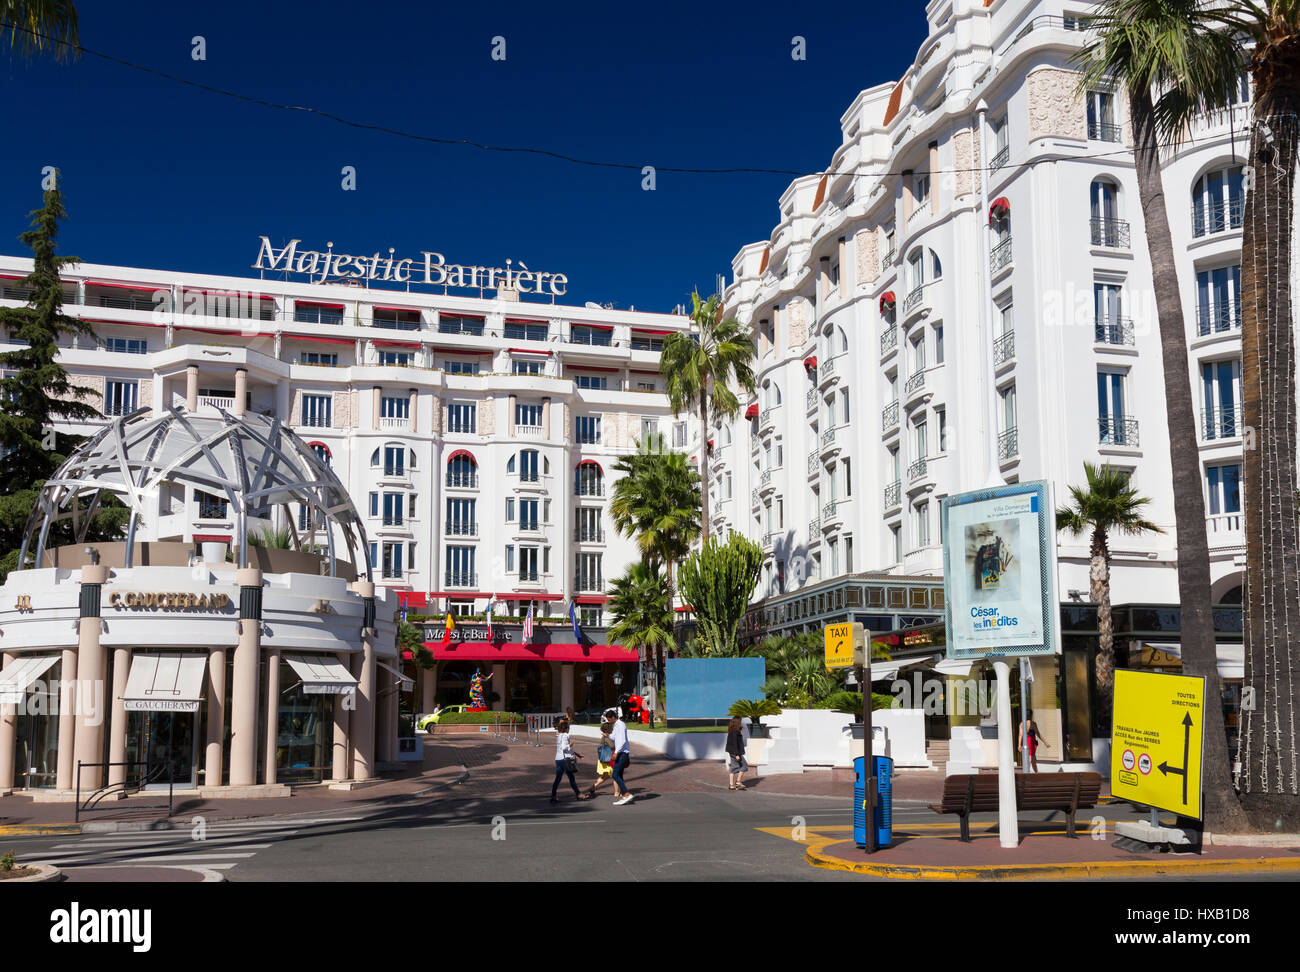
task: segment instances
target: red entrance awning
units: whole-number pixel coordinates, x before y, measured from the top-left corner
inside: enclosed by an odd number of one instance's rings
[[[504,661],[555,661],[605,663],[624,663],[638,661],[635,650],[616,645],[595,645],[587,646],[575,644],[535,645],[508,643],[490,644],[486,642],[464,642],[442,647],[441,642],[424,642],[425,647],[431,651],[435,660]]]

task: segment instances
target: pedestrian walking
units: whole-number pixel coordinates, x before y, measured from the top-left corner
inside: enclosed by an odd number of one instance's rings
[[[1036,724],[1032,718],[1033,713],[1030,709],[1025,720],[1021,722],[1019,744],[1022,753],[1027,746],[1031,772],[1038,772],[1036,753],[1039,745],[1050,748],[1041,735]]]
[[[560,718],[555,725],[556,734],[555,773],[550,803],[557,803],[557,789],[565,774],[577,800],[581,800],[583,797],[576,783],[575,774],[578,759],[583,757],[572,749],[569,732],[570,726],[566,719]]]
[[[605,714],[605,718],[614,722],[610,733],[614,751],[614,761],[611,775],[616,791],[616,798],[613,805],[622,805],[632,802],[633,797],[627,787],[623,774],[630,762],[630,745],[627,728],[618,710],[611,707]]]
[[[613,724],[607,721],[601,724],[601,737],[597,752],[597,779],[588,792],[588,799],[593,798],[601,785],[612,778],[614,752],[613,745],[613,740],[610,734]]]
[[[733,716],[729,724],[726,744],[725,748],[728,755],[729,790],[743,790],[747,789],[742,780],[743,773],[749,768],[745,756],[745,743],[742,731],[742,718]]]

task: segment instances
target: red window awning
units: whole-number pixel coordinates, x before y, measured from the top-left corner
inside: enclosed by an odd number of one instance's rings
[[[235,336],[242,336],[252,338],[272,338],[275,336],[273,332],[261,332],[250,334],[246,332],[238,330],[218,329],[197,327],[185,325],[176,325],[176,330],[184,330],[212,334]]]
[[[129,327],[143,327],[166,328],[166,324],[136,321],[121,321],[87,318],[81,318],[84,322]]]
[[[520,354],[543,355],[549,356],[554,353],[550,350],[543,350],[523,348],[509,348],[508,351],[513,354]]]
[[[999,197],[990,204],[989,216],[990,224],[995,220],[1004,218],[1010,214],[1010,201],[1005,197]]]
[[[374,305],[373,310],[377,310],[392,311],[406,313],[415,313],[417,314],[421,312],[421,308],[415,307],[410,307],[383,305]]]
[[[107,287],[117,289],[152,291],[163,290],[170,291],[170,286],[161,284],[127,284],[102,281],[87,281],[86,286],[92,286]]]
[[[759,414],[759,406],[756,404],[750,404],[745,411],[745,418],[750,419],[757,418]]]
[[[882,313],[889,307],[895,306],[896,301],[896,297],[893,291],[886,291],[880,296],[879,306]]]
[[[504,600],[531,601],[559,601],[564,599],[564,595],[560,594],[537,593],[531,592],[517,592],[512,592],[498,593],[494,595],[497,599]]]
[[[805,359],[804,362],[805,367],[811,369],[815,369],[818,364],[817,356],[813,355]]]
[[[575,604],[604,604],[609,600],[608,596],[602,595],[585,595],[574,597]]]
[[[407,349],[420,349],[420,342],[407,342],[387,340],[372,340],[373,344],[378,347],[391,347]]]
[[[577,465],[577,469],[587,465],[595,466],[603,475],[603,468],[598,462],[592,459],[587,459],[580,461]]]
[[[642,334],[661,335],[665,336],[675,334],[680,332],[672,330],[651,329],[643,328],[632,328],[631,333]]]
[[[215,289],[195,289],[185,288],[184,293],[200,293],[205,295],[226,296],[240,297],[247,296],[251,296],[251,292],[245,291],[235,291]],[[259,295],[258,299],[265,300],[274,300],[275,298],[269,295]]]
[[[427,605],[427,599],[428,595],[424,592],[410,591],[398,591],[397,594],[400,606],[411,607],[416,606],[423,607]]]
[[[474,455],[467,450],[459,449],[450,454],[447,458],[448,463],[459,457],[464,457],[469,459],[477,466],[477,461]]]

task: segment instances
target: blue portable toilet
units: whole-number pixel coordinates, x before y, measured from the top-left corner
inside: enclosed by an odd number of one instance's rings
[[[877,848],[887,848],[892,842],[892,758],[877,755],[873,757],[877,785],[874,818],[877,831]],[[853,826],[855,843],[862,848],[866,848],[865,789],[864,771],[865,759],[857,756],[854,760],[855,777]]]

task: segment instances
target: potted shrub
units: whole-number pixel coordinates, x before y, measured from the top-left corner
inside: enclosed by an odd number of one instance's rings
[[[741,699],[733,703],[729,710],[729,715],[750,719],[750,738],[767,738],[767,727],[762,726],[760,721],[763,716],[779,715],[782,711],[781,707],[775,702],[769,699],[753,699],[749,700]]]

